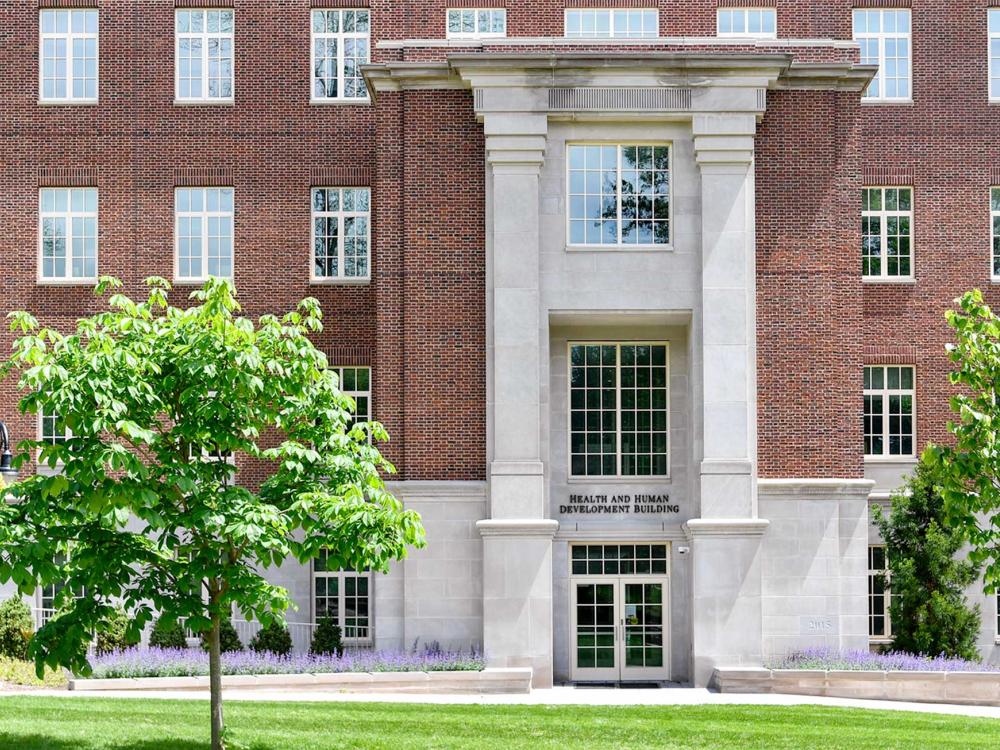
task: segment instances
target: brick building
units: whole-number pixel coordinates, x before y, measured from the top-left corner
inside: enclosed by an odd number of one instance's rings
[[[944,439],[948,390],[943,311],[960,292],[1000,281],[1000,10],[966,0],[941,8],[919,0],[672,0],[413,1],[351,0],[12,0],[0,3],[0,220],[7,263],[3,301],[63,328],[98,308],[90,289],[98,273],[117,275],[137,295],[151,274],[172,279],[178,301],[209,275],[232,276],[248,315],[285,310],[305,295],[320,299],[328,323],[319,343],[365,414],[388,426],[397,495],[423,514],[430,545],[383,577],[289,566],[271,573],[295,598],[301,623],[330,612],[359,645],[483,647],[495,665],[531,665],[536,681],[675,680],[705,684],[715,664],[752,664],[802,645],[862,648],[889,636],[881,552],[867,508],[898,485],[927,441]],[[59,439],[57,422],[18,415],[11,382],[0,393],[0,414],[15,435]],[[982,654],[997,661],[997,600],[969,592],[983,607]],[[240,481],[255,481],[254,467],[241,467]]]

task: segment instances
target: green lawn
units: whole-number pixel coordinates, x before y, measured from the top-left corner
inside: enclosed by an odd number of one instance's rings
[[[722,706],[678,707],[616,707],[504,706],[329,703],[252,703],[232,701],[225,708],[231,738],[254,750],[325,750],[335,748],[403,750],[433,748],[518,748],[572,750],[579,748],[740,748],[811,748],[860,750],[864,748],[920,750],[927,748],[1000,748],[1000,720],[803,706],[791,707]],[[48,698],[19,696],[0,699],[0,747],[21,750],[176,750],[207,747],[207,702],[87,698]]]

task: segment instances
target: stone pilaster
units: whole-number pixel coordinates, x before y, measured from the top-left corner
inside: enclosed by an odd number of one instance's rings
[[[488,252],[490,336],[488,340],[490,455],[490,518],[478,523],[484,542],[484,649],[492,666],[531,666],[534,671],[533,684],[537,687],[552,685],[552,538],[559,524],[546,518],[544,473],[541,458],[541,336],[539,258],[539,174],[544,155],[547,120],[546,115],[494,114],[484,116],[488,170]]]
[[[685,528],[692,547],[692,638],[695,684],[706,685],[716,665],[758,665],[762,659],[761,540],[769,522],[757,518],[755,458],[756,452],[756,395],[754,187],[753,172],[756,119],[752,114],[695,115],[692,122],[695,156],[701,175],[702,221],[702,297],[701,320],[703,340],[702,385],[703,448],[700,481],[701,517],[689,521]]]

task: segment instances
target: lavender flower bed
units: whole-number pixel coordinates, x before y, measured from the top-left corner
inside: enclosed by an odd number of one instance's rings
[[[864,650],[840,650],[818,647],[791,652],[781,659],[773,660],[765,665],[770,669],[832,670],[867,671],[935,671],[958,672],[1000,672],[1000,667],[979,662],[975,662],[954,658],[921,656],[902,652],[874,653]]]
[[[249,651],[222,654],[222,675],[303,674],[359,672],[468,671],[482,671],[485,667],[485,659],[479,653],[442,652],[408,653],[403,651],[350,651],[341,656],[304,654],[286,657]],[[97,656],[92,659],[92,678],[125,678],[203,676],[209,673],[208,655],[200,649],[166,649],[137,647]]]

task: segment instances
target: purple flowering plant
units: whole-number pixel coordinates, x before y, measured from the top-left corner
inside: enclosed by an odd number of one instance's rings
[[[281,656],[266,652],[241,651],[222,654],[221,671],[223,675],[306,674],[358,672],[465,671],[479,671],[485,668],[485,660],[480,652],[438,651],[412,652],[385,650],[346,651],[342,656],[304,654]],[[92,659],[93,678],[124,678],[202,676],[209,674],[208,654],[201,649],[176,649],[135,647],[96,656]]]
[[[933,657],[900,652],[875,653],[865,650],[841,650],[825,647],[814,647],[789,652],[783,657],[769,661],[766,666],[770,669],[877,671],[936,671],[959,672],[1000,672],[1000,666],[979,662],[941,656]]]

